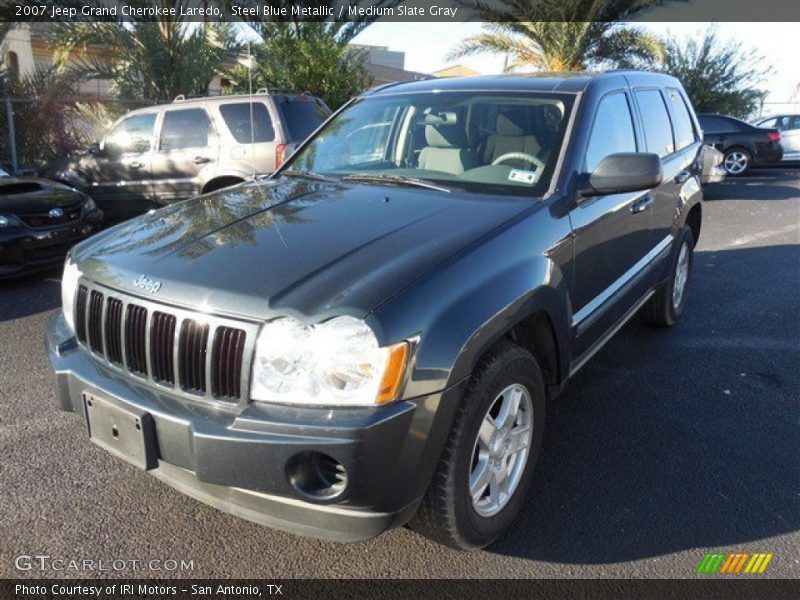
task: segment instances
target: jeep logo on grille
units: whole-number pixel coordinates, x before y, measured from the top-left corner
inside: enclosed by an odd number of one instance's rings
[[[154,294],[158,292],[162,286],[162,284],[160,281],[149,279],[143,274],[137,279],[133,281],[133,286],[144,290],[151,294]]]

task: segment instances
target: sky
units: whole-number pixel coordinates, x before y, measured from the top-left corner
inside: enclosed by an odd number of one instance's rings
[[[433,23],[378,22],[367,28],[355,38],[354,43],[388,46],[390,50],[405,51],[405,68],[412,71],[431,72],[459,62],[483,74],[494,74],[502,71],[504,57],[500,55],[487,55],[447,60],[446,55],[459,41],[482,30],[481,23]],[[718,36],[723,40],[730,40],[742,43],[743,47],[760,53],[773,68],[774,72],[765,83],[764,88],[768,90],[767,102],[787,102],[796,86],[800,85],[800,67],[798,63],[796,44],[800,31],[800,23],[729,23],[717,23]],[[685,22],[640,22],[636,24],[656,34],[673,34],[680,37],[699,37],[711,23]]]

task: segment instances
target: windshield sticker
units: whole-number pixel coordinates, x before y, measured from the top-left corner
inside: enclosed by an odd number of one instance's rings
[[[522,183],[534,184],[536,179],[536,175],[535,171],[524,170],[516,169],[512,169],[507,177],[511,181],[524,182]]]

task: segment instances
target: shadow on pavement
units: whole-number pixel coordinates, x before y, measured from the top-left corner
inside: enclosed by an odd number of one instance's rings
[[[508,534],[488,549],[492,553],[574,564],[611,563],[641,559],[687,549],[739,545],[745,550],[772,552],[763,538],[800,530],[800,376],[796,367],[800,362],[800,245],[786,245],[697,253],[688,307],[682,322],[673,329],[656,329],[632,321],[594,358],[549,408],[545,449],[523,512]]]
[[[22,318],[60,307],[61,303],[60,290],[61,268],[39,272],[11,279],[0,280],[0,322]]]

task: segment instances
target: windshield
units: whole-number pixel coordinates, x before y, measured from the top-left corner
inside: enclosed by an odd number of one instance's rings
[[[390,182],[405,179],[414,179],[477,192],[540,195],[548,188],[563,139],[573,100],[573,95],[540,93],[441,92],[368,97],[359,100],[329,123],[309,144],[293,157],[286,171],[307,172],[328,177],[355,179],[374,177],[376,181]]]

